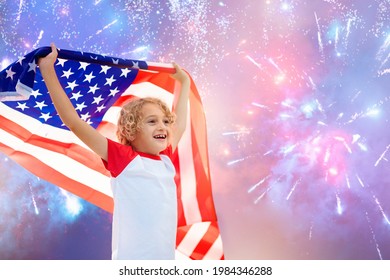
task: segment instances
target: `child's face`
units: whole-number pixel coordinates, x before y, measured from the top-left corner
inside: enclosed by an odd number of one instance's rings
[[[150,103],[143,104],[141,111],[142,116],[141,125],[141,129],[134,135],[134,139],[131,141],[133,148],[137,151],[155,155],[157,155],[162,151],[166,149],[169,144],[169,139],[171,135],[171,125],[168,119],[158,105]]]

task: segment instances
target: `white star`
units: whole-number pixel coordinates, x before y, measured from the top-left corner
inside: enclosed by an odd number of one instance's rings
[[[48,119],[52,118],[52,116],[50,116],[50,113],[41,113],[41,116],[38,118],[43,118],[45,121],[46,123]]]
[[[91,74],[85,75],[85,80],[82,82],[89,81],[87,82],[91,83],[91,80],[97,76],[93,76],[93,72],[89,73]]]
[[[85,121],[87,121],[91,116],[90,117],[89,112],[85,113],[87,114],[81,114],[81,119]]]
[[[64,63],[68,60],[64,59],[58,58],[58,63],[55,65],[62,65],[60,66],[64,67]]]
[[[77,101],[79,100],[77,99],[83,96],[79,93],[82,91],[80,91],[76,93],[72,93],[72,97],[69,99],[75,99]]]
[[[138,66],[139,62],[137,61],[138,62],[134,61],[133,62],[133,66],[131,67],[139,69],[139,64]]]
[[[60,77],[64,77],[65,76],[68,80],[69,78],[69,76],[75,73],[73,72],[71,72],[71,68],[66,71],[63,71],[63,75]]]
[[[13,75],[17,73],[15,72],[13,72],[11,67],[10,69],[6,70],[7,75],[6,78],[11,78],[12,81],[13,79]]]
[[[39,91],[39,89],[35,90],[32,90],[31,95],[35,97],[35,100],[38,96],[42,95]]]
[[[91,89],[87,92],[90,93],[91,91],[94,95],[96,91],[97,90],[101,88],[97,87],[97,83],[96,85],[91,87],[92,86],[88,87]]]
[[[102,69],[99,73],[105,72],[103,73],[107,74],[107,71],[112,67],[105,65],[101,65]]]
[[[44,107],[49,106],[45,104],[45,101],[41,101],[43,102],[36,102],[36,106],[35,104],[34,108],[38,107],[41,111],[43,108]]]
[[[87,104],[86,106],[84,101],[83,103],[79,104],[80,103],[76,104],[76,106],[75,110],[77,110],[81,112],[82,112],[83,109],[87,107]]]
[[[84,70],[86,70],[86,67],[91,64],[84,62],[80,62],[80,68],[79,66],[78,70],[82,68]]]
[[[98,107],[97,108],[95,112],[95,113],[98,112],[100,113],[102,111],[106,108],[104,105],[104,104]]]
[[[22,61],[26,58],[24,57],[19,57],[18,61],[17,62],[21,65],[22,65]]]
[[[93,100],[92,104],[97,104],[98,106],[100,102],[104,100],[105,99],[101,98],[101,94],[99,97],[94,97],[94,102]]]
[[[18,104],[19,105],[15,108],[18,108],[22,110],[23,112],[24,110],[30,108],[25,104],[27,103],[21,103],[17,102]]]
[[[122,73],[120,76],[120,77],[125,76],[123,77],[127,78],[127,74],[131,72],[131,70],[127,68],[123,69],[121,69]]]
[[[113,57],[112,59],[114,64],[118,64],[119,63],[119,59],[116,59],[116,61]]]
[[[77,82],[75,81],[69,83],[68,81],[68,86],[65,88],[71,88],[72,92],[76,86],[77,86],[79,85],[75,83]]]
[[[37,63],[36,65],[35,60],[33,60],[32,63],[28,63],[29,67],[30,67],[28,71],[28,72],[32,71],[36,72]]]
[[[117,92],[118,94],[119,90],[117,88],[117,86],[115,89],[111,89],[110,92],[109,96],[115,96]]]
[[[116,81],[117,80],[113,78],[114,76],[113,74],[110,78],[106,78],[106,83],[103,85],[105,85],[109,84],[107,85],[112,86],[112,83]]]

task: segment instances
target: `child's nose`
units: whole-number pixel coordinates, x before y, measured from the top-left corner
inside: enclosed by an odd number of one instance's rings
[[[163,121],[159,121],[158,124],[158,128],[161,129],[165,128],[165,125]]]

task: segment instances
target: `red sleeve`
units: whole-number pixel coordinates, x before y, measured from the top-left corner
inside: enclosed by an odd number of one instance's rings
[[[105,167],[110,172],[112,177],[117,177],[126,167],[138,154],[134,151],[131,146],[128,146],[118,143],[107,138],[108,157],[107,161],[102,160]]]

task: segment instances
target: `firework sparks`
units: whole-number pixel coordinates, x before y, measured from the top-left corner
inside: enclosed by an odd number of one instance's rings
[[[39,215],[39,209],[38,209],[34,194],[32,190],[31,183],[32,182],[28,182],[29,190],[30,188],[31,197],[33,204],[36,216],[37,215]]]
[[[366,219],[368,223],[369,228],[372,236],[372,239],[375,245],[376,250],[378,254],[380,260],[383,260],[381,251],[379,245],[377,241],[377,239],[372,227],[370,218],[369,217],[367,211],[366,214]]]
[[[336,192],[335,196],[336,194],[337,207],[336,207],[338,215],[342,215],[343,213],[343,209],[342,205],[341,200],[338,194]]]
[[[378,206],[383,217],[385,222],[389,225],[390,225],[390,221],[384,211],[382,207],[382,206],[379,201],[375,196],[374,194],[373,197],[375,201]]]
[[[295,189],[300,182],[301,181],[301,177],[299,180],[297,180],[291,189],[291,190],[286,198],[286,200],[289,200],[292,194],[295,190]]]
[[[253,192],[256,188],[264,183],[271,175],[268,175],[262,179],[257,183],[248,189],[248,193],[249,193]]]
[[[388,151],[390,147],[390,145],[388,145],[385,150],[380,156],[377,161],[376,161],[374,165],[375,167],[379,165],[378,164],[383,160],[386,160],[385,156]]]

